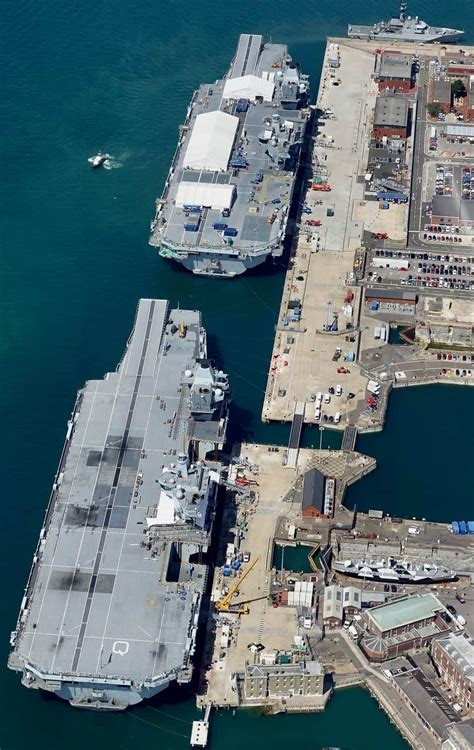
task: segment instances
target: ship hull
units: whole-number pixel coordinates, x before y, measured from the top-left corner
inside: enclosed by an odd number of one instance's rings
[[[208,254],[190,255],[184,258],[179,257],[172,257],[167,253],[160,253],[160,255],[179,263],[186,269],[199,276],[204,276],[212,278],[226,278],[230,279],[240,275],[265,263],[269,255],[264,255],[242,258],[227,256],[221,256],[216,259],[215,255]]]
[[[168,680],[152,688],[145,688],[139,689],[115,687],[93,683],[80,685],[66,682],[62,683],[59,689],[53,690],[40,680],[34,685],[29,682],[23,681],[24,686],[35,687],[46,692],[53,693],[59,698],[70,703],[71,707],[97,711],[107,711],[116,712],[125,710],[140,703],[144,700],[150,699],[163,692],[169,688],[172,681]]]
[[[426,584],[436,584],[450,582],[456,580],[457,576],[453,574],[449,576],[434,579],[429,576],[423,577],[418,575],[416,579],[408,576],[399,575],[397,579],[385,577],[381,576],[374,572],[370,575],[363,576],[359,573],[346,570],[342,570],[334,568],[335,572],[341,575],[357,579],[364,582],[372,581],[387,584],[411,584],[415,585]]]
[[[450,33],[434,35],[408,34],[404,35],[389,33],[375,33],[371,27],[359,27],[356,32],[350,27],[347,34],[348,38],[353,39],[358,39],[368,41],[384,42],[391,41],[401,43],[428,44],[439,43],[455,43],[459,41],[463,35],[463,32],[454,30]]]

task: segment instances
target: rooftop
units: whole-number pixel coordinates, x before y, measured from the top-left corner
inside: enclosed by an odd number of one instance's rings
[[[391,79],[410,80],[412,76],[413,61],[412,56],[399,54],[393,52],[385,51],[377,57],[375,72],[376,77],[382,79]]]
[[[391,678],[400,690],[405,694],[414,710],[421,715],[424,721],[441,740],[448,724],[458,721],[458,716],[431,682],[418,667],[409,671],[396,675]]]
[[[417,297],[416,293],[411,291],[401,291],[396,289],[390,290],[375,288],[365,288],[365,299],[397,299],[415,302]]]
[[[387,127],[391,126],[396,127],[407,128],[408,120],[409,105],[408,101],[405,97],[393,95],[384,95],[377,98],[375,107],[374,122],[374,127]]]
[[[463,633],[452,633],[444,637],[437,640],[437,644],[464,675],[464,677],[474,683],[474,640],[465,632]]]
[[[372,608],[367,613],[367,617],[373,621],[379,628],[383,632],[408,625],[430,617],[434,617],[437,612],[444,609],[440,601],[431,593],[420,595],[415,595]]]
[[[322,512],[324,507],[325,485],[325,476],[318,469],[314,468],[306,472],[304,476],[304,483],[302,501],[302,510],[313,507]]]

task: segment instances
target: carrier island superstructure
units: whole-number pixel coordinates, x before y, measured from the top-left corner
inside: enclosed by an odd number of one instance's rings
[[[206,334],[198,311],[170,310],[167,301],[143,299],[139,302],[132,334],[117,371],[87,382],[77,397],[21,607],[16,629],[11,635],[10,668],[21,671],[23,685],[52,692],[77,707],[120,710],[163,691],[173,682],[190,682],[200,612],[207,574],[206,553],[209,545],[222,466],[215,459],[225,440],[228,416],[229,388],[227,375],[215,368],[207,357]]]
[[[212,276],[233,277],[259,265],[269,256],[281,256],[303,140],[310,112],[308,106],[309,80],[292,60],[284,44],[264,43],[261,35],[242,34],[231,66],[225,77],[210,84],[202,84],[194,94],[184,123],[180,127],[179,141],[151,227],[150,244],[159,248],[160,255],[177,261],[196,274]]]

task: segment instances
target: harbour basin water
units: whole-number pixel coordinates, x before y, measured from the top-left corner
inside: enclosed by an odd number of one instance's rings
[[[157,703],[120,717],[81,712],[22,687],[16,674],[6,671],[9,631],[13,628],[76,391],[86,379],[98,376],[117,365],[139,296],[167,297],[185,307],[198,307],[211,334],[210,347],[231,377],[234,393],[234,438],[286,443],[288,427],[261,424],[259,418],[284,271],[280,265],[224,285],[196,277],[162,260],[147,246],[147,230],[156,196],[160,193],[193,88],[201,81],[212,80],[226,70],[240,31],[250,30],[287,43],[293,56],[312,77],[316,91],[326,34],[344,34],[349,19],[372,23],[380,17],[381,4],[371,0],[361,9],[344,0],[343,4],[300,2],[297,14],[292,3],[229,4],[177,0],[173,4],[76,1],[68,3],[6,0],[2,5],[2,95],[0,101],[2,144],[0,344],[3,484],[0,509],[2,588],[0,641],[0,700],[2,707],[0,747],[5,750],[101,747],[127,748],[153,743],[172,749],[188,746],[191,719],[196,716],[193,701]],[[264,719],[252,713],[224,714],[213,721],[212,748],[239,747],[252,736],[251,747],[267,740],[275,748],[284,747],[297,736],[311,737],[311,748],[334,745],[353,750],[383,747],[394,750],[406,745],[365,691],[352,690],[336,695],[324,715]],[[439,454],[465,444],[469,434],[453,424],[450,443],[446,444],[444,422],[391,420],[392,406],[386,434],[361,439],[359,448],[377,456],[381,469],[380,492],[392,482],[381,453],[394,424],[400,426],[399,440],[407,441],[415,465],[417,445],[435,432],[440,439],[423,471],[430,475],[440,474]],[[394,403],[408,415],[420,404],[446,418],[455,399],[460,414],[466,415],[467,394],[440,389],[424,397],[421,390],[394,396]],[[415,11],[434,23],[473,27],[474,10],[439,0],[420,0]],[[460,517],[467,486],[458,449],[451,480],[450,505]],[[409,505],[421,516],[420,494],[399,477],[399,490],[387,504],[399,514]],[[91,171],[86,159],[100,148],[113,155],[122,168]],[[430,509],[446,507],[446,484],[431,481]],[[304,431],[304,444],[319,444],[317,431]],[[381,498],[365,489],[365,503],[380,506]],[[324,432],[324,445],[337,445],[338,436]],[[397,438],[392,437],[391,449],[398,455]]]

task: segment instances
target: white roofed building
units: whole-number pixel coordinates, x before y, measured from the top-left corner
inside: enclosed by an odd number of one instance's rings
[[[212,111],[197,115],[194,126],[189,139],[183,161],[183,168],[188,169],[211,171],[226,171],[228,166],[239,122],[238,117],[219,111]]]
[[[230,184],[226,184],[195,182],[186,182],[182,181],[178,188],[176,198],[176,206],[180,208],[187,205],[193,205],[220,210],[230,208],[232,204],[235,191],[235,186]]]
[[[275,88],[275,85],[271,79],[274,75],[273,71],[272,73],[268,74],[266,79],[255,75],[247,75],[235,78],[228,79],[225,84],[223,94],[223,99],[247,99],[254,102],[258,96],[264,101],[272,101]]]

